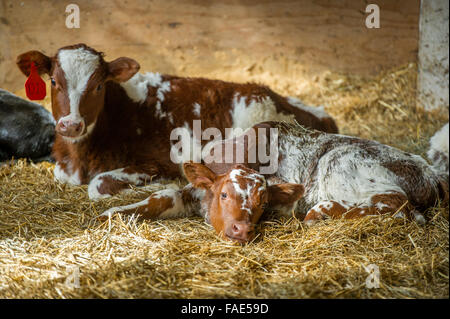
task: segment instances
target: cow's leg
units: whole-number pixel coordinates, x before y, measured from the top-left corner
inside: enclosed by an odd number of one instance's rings
[[[130,186],[130,185],[141,186],[150,181],[153,176],[157,175],[155,170],[155,174],[150,174],[141,172],[138,170],[130,167],[128,168],[122,168],[98,174],[89,182],[88,189],[89,199],[96,200],[109,197],[122,191]]]
[[[62,164],[58,162],[56,162],[53,172],[54,176],[54,180],[60,183],[67,184],[77,185],[81,185],[81,181],[79,171],[72,171],[72,170],[69,165]]]
[[[391,214],[395,213],[394,217],[403,218],[401,217],[414,218],[418,223],[425,224],[425,218],[418,211],[414,210],[413,206],[409,203],[406,196],[400,193],[387,193],[385,194],[378,194],[371,197],[367,206],[349,206],[343,201],[338,201],[332,200],[320,202],[310,209],[306,215],[304,221],[307,224],[314,224],[316,221],[328,218],[342,218],[349,219],[358,218],[371,215]]]
[[[134,204],[124,206],[116,207],[109,209],[99,216],[101,219],[106,218],[118,213],[126,215],[133,215],[135,214],[142,218],[149,219],[161,219],[179,217],[190,216],[195,210],[199,210],[201,201],[203,194],[194,189],[189,185],[180,190],[172,188],[165,189],[154,193],[144,200]]]

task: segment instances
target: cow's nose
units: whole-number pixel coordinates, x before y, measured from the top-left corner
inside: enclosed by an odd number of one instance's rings
[[[229,238],[240,242],[246,242],[252,239],[253,238],[254,230],[253,225],[247,222],[234,222],[233,224],[232,222],[228,236]]]
[[[82,121],[75,121],[68,119],[66,120],[60,120],[57,125],[56,127],[56,131],[60,134],[67,137],[78,137],[83,132],[84,128],[84,122]]]

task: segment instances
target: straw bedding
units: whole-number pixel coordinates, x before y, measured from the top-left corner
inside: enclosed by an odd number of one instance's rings
[[[97,202],[88,201],[86,186],[75,187],[57,184],[53,181],[52,164],[46,162],[35,164],[20,160],[0,167],[0,297],[5,298],[290,298],[449,298],[449,245],[448,208],[436,207],[427,211],[432,220],[425,226],[385,216],[349,221],[340,220],[326,221],[308,229],[296,218],[275,219],[269,216],[259,225],[259,236],[250,244],[242,246],[222,240],[216,236],[212,228],[199,218],[152,221],[143,221],[116,216],[103,223],[93,221],[93,217],[114,205],[124,205],[146,197],[150,191],[140,191]],[[336,118],[342,133],[370,138],[425,156],[429,137],[448,120],[448,110],[425,113],[415,106],[416,65],[411,64],[367,80],[330,73],[320,76],[297,96],[314,105],[322,104]],[[366,267],[371,264],[378,265],[380,273],[379,288],[367,288],[366,281],[368,274]],[[278,92],[292,95],[296,83],[281,86],[273,85]],[[261,78],[264,83],[271,85],[270,80]],[[74,280],[78,271],[79,284]],[[155,184],[155,190],[165,186]]]

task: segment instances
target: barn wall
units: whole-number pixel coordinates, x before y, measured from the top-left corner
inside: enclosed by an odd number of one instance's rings
[[[423,0],[421,4],[420,24],[419,49],[418,99],[418,103],[426,109],[445,108],[449,107],[449,0]]]
[[[148,70],[194,76],[199,75],[240,80],[245,80],[247,74],[266,72],[268,76],[287,75],[293,78],[313,75],[326,70],[351,73],[363,76],[373,75],[381,70],[416,61],[418,36],[419,0],[390,1],[326,0],[284,0],[278,1],[258,0],[224,1],[194,0],[176,1],[172,0],[100,1],[76,0],[81,10],[81,29],[66,29],[65,22],[67,1],[47,0],[42,1],[26,0],[21,1],[3,0],[0,4],[0,86],[13,91],[23,87],[24,79],[14,64],[15,57],[26,50],[39,49],[52,55],[58,47],[75,43],[84,42],[107,53],[107,60],[123,55],[136,58],[144,70]],[[367,29],[365,25],[365,10],[367,3],[377,3],[381,11],[381,29]],[[239,75],[231,70],[243,70]]]

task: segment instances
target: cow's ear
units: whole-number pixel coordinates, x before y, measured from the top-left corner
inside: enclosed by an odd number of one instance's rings
[[[284,206],[289,206],[293,204],[300,199],[303,195],[305,190],[304,186],[300,184],[288,183],[281,184],[276,184],[268,186],[267,190],[268,190],[269,199],[268,204],[272,207],[281,205]]]
[[[199,188],[208,189],[213,186],[215,180],[217,175],[207,167],[205,165],[198,163],[189,162],[183,164],[184,173],[187,179],[194,187]]]
[[[140,68],[140,66],[137,61],[127,57],[120,57],[111,62],[107,63],[108,67],[108,74],[109,78],[117,82],[126,82],[138,72]]]
[[[32,62],[33,62],[37,68],[37,70],[40,75],[45,74],[50,74],[52,63],[52,59],[44,54],[38,51],[28,51],[18,56],[16,60],[16,64],[24,75],[29,76]]]

